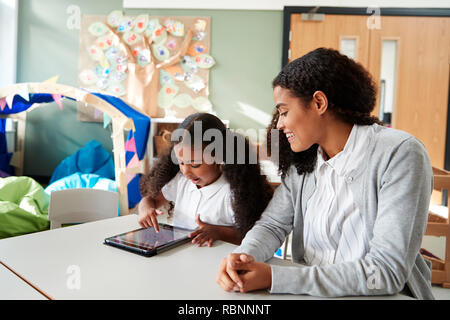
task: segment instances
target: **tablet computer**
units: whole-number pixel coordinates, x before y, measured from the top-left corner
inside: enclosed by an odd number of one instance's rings
[[[149,257],[157,254],[171,248],[189,241],[190,239],[188,236],[193,230],[186,229],[165,224],[159,224],[159,233],[157,233],[153,227],[149,228],[142,228],[107,238],[104,240],[104,244],[112,246],[138,254]]]

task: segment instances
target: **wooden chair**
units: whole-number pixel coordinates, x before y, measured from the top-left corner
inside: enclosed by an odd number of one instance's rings
[[[432,284],[440,284],[445,288],[450,288],[450,232],[449,215],[445,218],[430,212],[429,214],[427,228],[425,234],[431,236],[445,237],[446,244],[445,245],[445,256],[444,260],[440,259],[424,249],[420,250],[425,259],[431,261],[432,265]],[[450,203],[450,172],[433,167],[434,185],[434,190],[438,191],[447,190],[448,194],[448,198],[447,207]]]

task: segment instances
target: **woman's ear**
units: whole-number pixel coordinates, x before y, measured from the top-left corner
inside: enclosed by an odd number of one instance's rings
[[[312,104],[312,105],[319,115],[323,115],[326,111],[328,107],[328,100],[324,92],[320,91],[315,91],[313,95]]]

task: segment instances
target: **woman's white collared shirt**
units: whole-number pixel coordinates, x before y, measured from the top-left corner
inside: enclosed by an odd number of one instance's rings
[[[175,203],[173,218],[174,225],[190,229],[194,229],[198,227],[195,221],[196,214],[200,214],[201,221],[210,224],[228,226],[233,226],[235,223],[234,213],[231,204],[231,194],[230,185],[222,174],[216,181],[209,185],[203,187],[199,189],[193,182],[187,179],[180,171],[173,179],[162,188],[162,194],[167,200]]]
[[[366,151],[367,143],[373,134],[373,126],[362,126],[354,125],[343,150],[329,160],[324,160],[323,151],[319,146],[317,157],[317,164],[314,172],[316,184],[316,189],[308,201],[306,211],[304,215],[304,234],[305,262],[310,265],[323,265],[359,259],[367,253],[369,246],[369,241],[365,232],[363,217],[355,202],[349,184],[352,180],[351,172],[361,165]]]

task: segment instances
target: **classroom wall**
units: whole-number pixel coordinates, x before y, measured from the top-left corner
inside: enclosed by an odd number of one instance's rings
[[[210,99],[219,117],[230,120],[230,128],[255,129],[263,129],[273,108],[271,81],[281,67],[281,52],[283,11],[209,10],[152,9],[125,9],[126,14],[135,15],[142,13],[157,15],[189,16],[198,15],[211,17],[211,55],[215,58],[217,63],[210,71]],[[82,14],[92,15],[97,14],[107,15],[112,10],[122,8],[122,0],[20,0],[19,7],[18,50],[17,65],[17,82],[38,82],[43,81],[55,75],[59,75],[59,83],[77,86],[79,39],[79,30],[67,28],[67,20],[71,15],[70,6],[78,6]],[[64,110],[60,111],[55,103],[34,110],[28,113],[24,164],[24,175],[50,176],[54,169],[63,159],[76,151],[91,139],[95,139],[101,142],[108,151],[112,150],[111,132],[98,123],[78,122],[75,102],[64,101]]]

